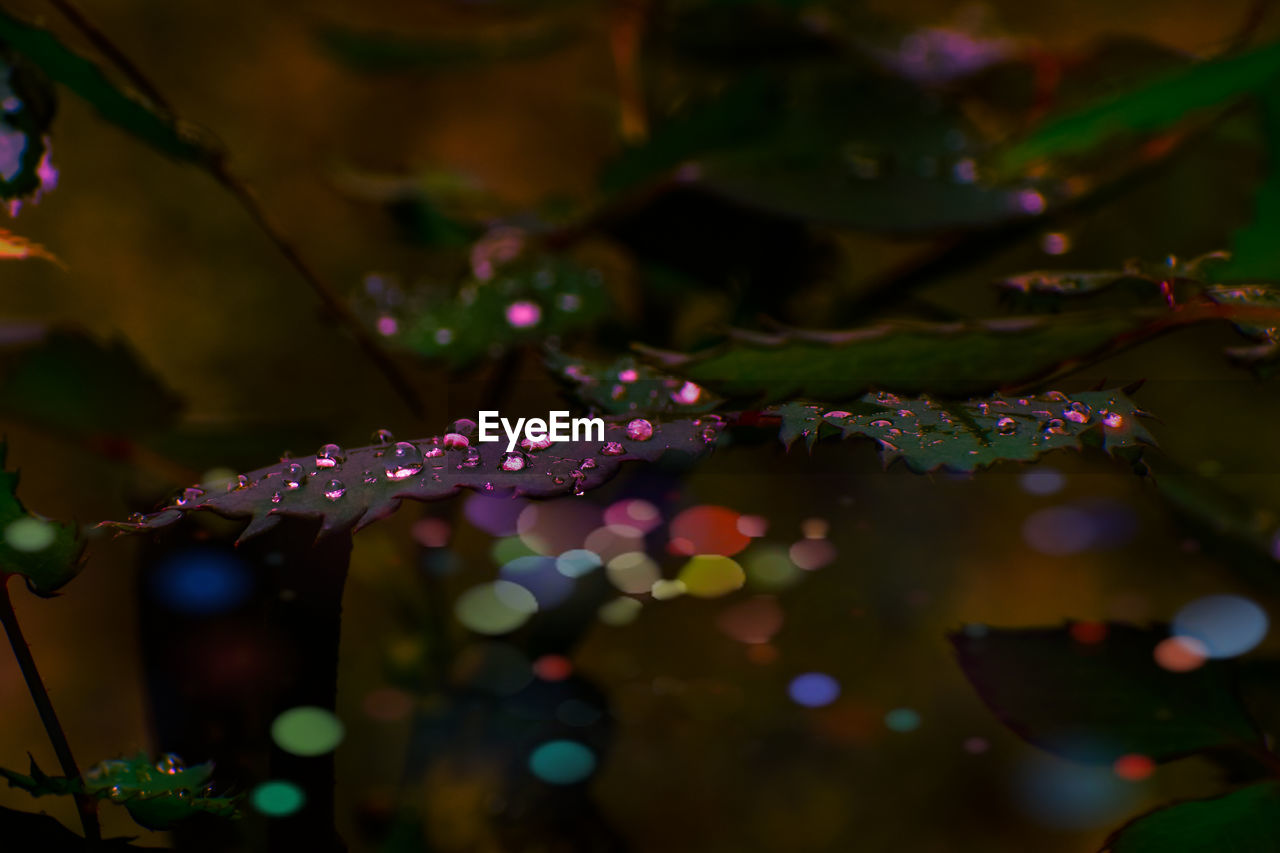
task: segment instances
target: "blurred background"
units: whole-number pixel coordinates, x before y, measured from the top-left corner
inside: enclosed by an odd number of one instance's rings
[[[523,415],[564,407],[531,341],[507,342],[476,321],[470,358],[407,352],[379,321],[413,292],[450,294],[505,240],[547,239],[604,280],[611,305],[597,324],[558,335],[566,351],[606,354],[628,341],[695,349],[727,325],[851,326],[883,314],[944,318],[1008,311],[992,282],[1026,270],[1107,268],[1223,249],[1248,221],[1266,160],[1255,117],[1246,110],[1216,123],[1166,159],[1102,155],[1070,172],[1017,176],[1014,208],[931,194],[919,179],[962,185],[967,154],[953,152],[904,184],[880,183],[885,156],[932,134],[894,86],[926,93],[918,116],[955,115],[980,154],[1044,117],[1191,61],[1274,38],[1280,21],[1246,2],[849,3],[472,0],[190,4],[84,1],[84,10],[164,92],[178,116],[214,131],[283,234],[384,338],[426,404],[413,414],[234,200],[210,176],[157,155],[64,94],[50,136],[59,186],[5,224],[61,259],[7,264],[0,317],[125,340],[147,372],[183,402],[177,425],[157,438],[71,435],[9,416],[2,423],[28,508],[89,525],[149,508],[215,469],[247,470],[330,441],[358,446],[380,427],[405,438],[436,434],[488,401]],[[603,490],[542,505],[469,497],[426,509],[415,505],[356,535],[342,609],[335,820],[351,850],[1091,851],[1122,821],[1175,797],[1208,796],[1222,788],[1217,768],[1192,758],[1135,781],[1052,757],[1021,741],[987,711],[956,665],[943,635],[968,623],[1022,627],[1078,620],[1167,621],[1183,604],[1209,593],[1271,594],[1204,549],[1138,478],[1097,451],[1060,451],[1034,466],[1003,464],[972,477],[883,469],[871,443],[821,443],[812,450],[741,443],[690,469],[626,470]],[[205,719],[256,725],[236,709],[246,686],[272,676],[270,642],[234,617],[243,597],[271,597],[252,563],[212,570],[250,579],[225,606],[186,602],[154,578],[188,543],[160,546],[94,531],[87,571],[53,603],[14,593],[30,641],[81,762],[197,741],[168,702],[201,703]],[[1233,333],[1217,327],[1182,331],[1087,368],[1071,387],[1147,379],[1134,399],[1154,414],[1161,450],[1257,506],[1280,506],[1274,458],[1262,451],[1280,418],[1280,398],[1221,357]],[[767,171],[794,151],[750,150],[726,161],[723,193],[700,193],[678,141],[691,106],[737,92],[747,114],[689,134],[749,135],[757,125],[835,126],[844,166],[878,185],[837,205],[844,176]],[[637,556],[613,572],[608,606],[562,623],[508,627],[466,593],[574,548]],[[0,654],[0,765],[56,765],[14,661]],[[680,571],[689,536],[744,566],[746,588],[723,596],[622,595]],[[204,849],[263,849],[270,815],[248,805],[246,819]],[[48,26],[87,56],[94,48],[43,3],[12,2],[5,9]],[[72,805],[2,788],[0,806],[48,812],[74,827]],[[219,764],[241,792],[263,780],[230,749]],[[804,82],[831,71],[893,82],[846,90]],[[235,531],[212,523],[188,534],[215,549]],[[1101,199],[1072,207],[1080,182],[1111,187]],[[140,831],[107,805],[108,835]],[[532,761],[533,743],[586,744]],[[145,832],[139,844],[201,843]]]

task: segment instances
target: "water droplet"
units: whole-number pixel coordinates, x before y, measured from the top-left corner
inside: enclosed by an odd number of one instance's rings
[[[481,459],[481,455],[478,449],[474,448],[468,448],[466,458],[459,464],[458,468],[473,468],[479,465]]]
[[[383,429],[379,429],[373,433],[372,438],[373,443],[385,445],[394,442],[394,436],[389,430]]]
[[[881,429],[892,427],[892,421],[884,419],[878,419],[870,422],[868,426]]]
[[[996,424],[997,430],[1000,435],[1013,435],[1017,430],[1017,422],[1012,417],[1001,417]]]
[[[166,753],[156,762],[156,769],[164,773],[172,775],[177,773],[185,769],[185,765],[181,758],[172,753]]]
[[[1059,418],[1052,418],[1044,424],[1043,432],[1047,435],[1067,435],[1068,433],[1063,420]]]
[[[247,476],[243,474],[238,474],[236,479],[228,482],[227,487],[228,492],[236,491],[246,489],[252,484]]]
[[[653,425],[647,420],[640,417],[629,422],[626,426],[625,431],[628,438],[637,441],[647,441],[653,436]]]
[[[523,470],[526,466],[526,460],[524,455],[516,450],[505,454],[500,464],[501,470],[509,472],[515,472]]]
[[[284,484],[287,489],[297,489],[304,482],[306,474],[303,466],[297,463],[291,463],[284,467],[282,473],[282,479]]]
[[[184,507],[197,501],[205,493],[202,489],[195,487],[190,487],[183,490],[182,494],[174,501],[175,506]]]
[[[882,405],[893,406],[900,405],[901,401],[899,397],[889,392],[879,392],[876,396],[876,401]]]
[[[1112,429],[1118,429],[1124,425],[1124,418],[1119,412],[1109,412],[1103,411],[1102,421],[1105,427]]]
[[[344,496],[346,492],[346,488],[340,480],[336,479],[330,479],[324,486],[323,494],[327,499],[335,501]]]
[[[626,454],[625,448],[618,442],[608,442],[601,448],[600,453],[604,455],[614,456]]]
[[[363,476],[363,483],[367,485],[375,483],[377,479],[373,472],[366,470]]]
[[[1063,417],[1075,423],[1084,424],[1089,422],[1091,417],[1091,410],[1085,403],[1078,402],[1072,402],[1063,412]]]
[[[439,447],[431,447],[424,452],[424,457],[429,458],[436,458],[445,455],[445,451]]]
[[[533,452],[543,450],[551,446],[553,442],[548,436],[537,440],[527,438],[520,441],[520,446],[527,451]]]
[[[336,467],[345,462],[345,456],[341,448],[335,444],[325,444],[317,451],[316,458],[316,464],[317,468],[327,469]]]
[[[416,445],[409,442],[397,442],[384,460],[385,472],[388,479],[397,480],[404,479],[420,472],[423,467],[422,454]]]
[[[443,436],[442,443],[445,449],[463,449],[470,447],[470,442],[466,435],[455,432],[451,432]]]
[[[850,412],[839,410],[833,410],[825,413],[823,417],[827,419],[844,419],[852,416]]]
[[[274,491],[271,496],[270,499],[272,503],[280,503],[282,500],[282,493],[279,491]]]
[[[582,470],[587,470],[594,469],[597,465],[596,461],[592,458],[587,458],[582,460],[581,464],[578,466]]]
[[[618,376],[619,381],[626,383],[630,383],[635,382],[638,378],[638,372],[632,368],[627,368],[619,371]]]

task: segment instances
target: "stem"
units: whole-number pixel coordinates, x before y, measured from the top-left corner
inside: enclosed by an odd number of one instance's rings
[[[259,228],[318,297],[328,314],[351,335],[359,347],[385,377],[416,418],[423,419],[425,411],[423,404],[408,377],[365,327],[335,289],[325,282],[305,260],[297,248],[272,221],[248,185],[229,171],[225,158],[220,157],[204,166],[210,175],[231,194]],[[50,4],[99,50],[110,63],[152,102],[153,106],[171,119],[176,119],[176,114],[160,91],[116,43],[88,19],[71,0],[50,0]]]
[[[11,646],[64,775],[71,779],[80,779],[81,775],[51,701],[37,668],[29,647],[23,635],[14,611],[7,586],[8,575],[0,583],[0,621],[3,625]],[[87,840],[94,843],[100,841],[101,836],[97,813],[97,800],[81,792],[75,796],[81,823]]]

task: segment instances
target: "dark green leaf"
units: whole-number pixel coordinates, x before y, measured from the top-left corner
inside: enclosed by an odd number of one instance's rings
[[[1110,453],[1155,443],[1142,422],[1143,415],[1123,391],[1115,390],[1064,394],[1056,392],[1026,397],[996,397],[945,404],[929,399],[904,399],[888,393],[868,394],[850,406],[818,406],[794,402],[764,410],[763,414],[781,417],[780,438],[787,447],[802,436],[810,447],[825,432],[845,438],[864,437],[876,440],[885,465],[900,457],[911,470],[922,473],[940,469],[968,472],[1005,460],[1031,461],[1052,450],[1096,445]]]
[[[1237,695],[1235,672],[1230,662],[1210,661],[1190,672],[1171,672],[1156,665],[1153,655],[1156,644],[1169,635],[1166,629],[1108,624],[1102,642],[1079,642],[1067,627],[1034,629],[968,629],[949,635],[961,667],[983,700],[1002,721],[1023,738],[1055,754],[1090,763],[1110,763],[1122,755],[1139,754],[1159,762],[1218,747],[1260,746],[1261,737]]]
[[[1280,75],[1280,44],[1270,44],[1241,55],[1207,61],[1160,77],[1144,86],[1105,99],[1080,111],[1051,120],[1004,153],[1004,163],[1010,168],[1020,168],[1031,161],[1082,152],[1120,133],[1141,133],[1161,130],[1171,126],[1191,112],[1224,105],[1240,97],[1263,89]]]
[[[465,488],[486,493],[543,497],[582,493],[606,482],[626,460],[656,461],[669,453],[693,458],[710,450],[723,426],[719,417],[662,423],[639,420],[607,423],[603,441],[561,441],[540,449],[528,446],[506,453],[507,439],[499,428],[500,441],[479,442],[474,422],[459,422],[455,427],[464,431],[414,442],[387,443],[342,451],[337,449],[304,459],[283,461],[252,472],[228,484],[208,484],[186,490],[172,505],[127,523],[105,522],[106,526],[132,531],[158,529],[180,520],[187,511],[212,511],[225,517],[250,520],[242,539],[271,528],[285,516],[322,519],[322,533],[361,528],[395,511],[404,499],[426,501],[450,498]]]
[[[0,415],[72,435],[121,435],[160,430],[174,421],[182,403],[140,360],[121,338],[104,344],[77,330],[9,327],[0,342]]]
[[[32,591],[40,595],[50,596],[78,574],[85,545],[75,525],[52,521],[28,512],[16,495],[19,474],[3,469],[7,448],[0,443],[0,575],[6,576],[16,574],[23,577]]]
[[[188,768],[176,756],[167,755],[154,762],[143,752],[130,758],[104,761],[83,772],[83,778],[51,777],[42,772],[32,759],[30,775],[26,775],[0,768],[0,774],[13,786],[26,790],[34,796],[86,794],[122,805],[139,824],[150,829],[164,830],[185,819],[201,813],[227,818],[237,817],[236,798],[216,797],[211,794],[212,762]]]
[[[221,159],[222,151],[189,127],[185,127],[158,107],[120,88],[109,79],[98,66],[67,48],[50,32],[22,21],[0,9],[0,42],[14,50],[53,81],[63,85],[94,107],[103,118],[151,145],[161,152],[179,160],[210,165]]]
[[[1219,797],[1177,803],[1149,813],[1127,824],[1109,837],[1103,849],[1112,853],[1244,853],[1272,853],[1280,848],[1280,786],[1274,781],[1247,787]]]

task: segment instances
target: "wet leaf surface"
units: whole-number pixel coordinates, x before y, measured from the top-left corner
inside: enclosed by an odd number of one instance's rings
[[[1280,784],[1268,782],[1247,787],[1218,797],[1176,803],[1141,816],[1112,834],[1103,848],[1111,853],[1219,853],[1226,850],[1235,853],[1264,853],[1280,849]]]

